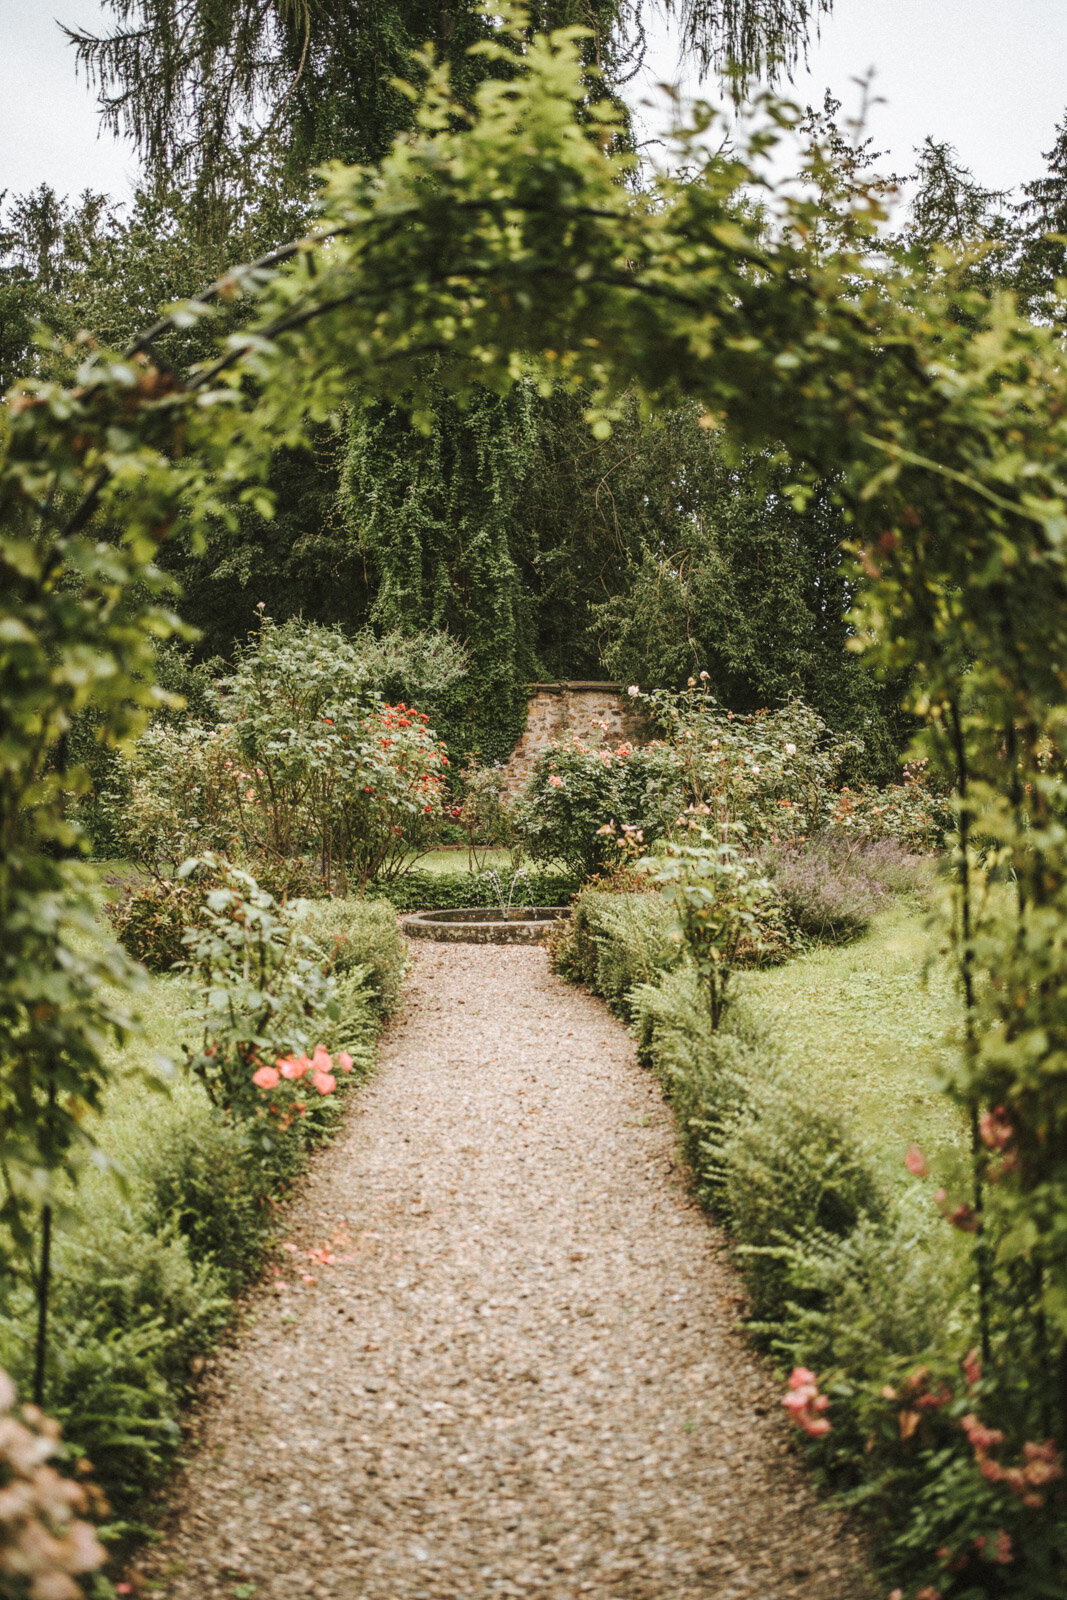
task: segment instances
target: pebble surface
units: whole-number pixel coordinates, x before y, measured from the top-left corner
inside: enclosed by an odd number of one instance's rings
[[[380,1072],[356,1094],[341,1138],[318,1157],[293,1211],[282,1279],[252,1298],[253,1324],[212,1366],[191,1423],[198,1441],[144,1572],[173,1600],[240,1595],[243,1600],[498,1600],[869,1600],[862,1544],[837,1512],[819,1503],[793,1446],[779,1391],[735,1327],[743,1297],[718,1233],[687,1200],[669,1109],[652,1077],[638,1066],[628,1034],[592,996],[559,983],[540,948],[414,946],[404,1008],[384,1036]]]

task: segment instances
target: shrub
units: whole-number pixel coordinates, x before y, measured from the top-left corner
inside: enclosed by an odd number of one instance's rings
[[[552,747],[538,759],[526,789],[520,815],[520,831],[525,846],[534,862],[563,861],[570,871],[583,879],[611,864],[616,857],[615,841],[598,830],[618,813],[617,788],[611,752],[593,753],[578,740],[570,739]]]
[[[448,757],[424,715],[403,703],[385,705],[370,685],[366,639],[356,643],[340,630],[294,621],[277,628],[266,618],[218,695],[228,721],[212,728],[191,719],[155,723],[135,745],[112,792],[116,826],[131,857],[159,877],[171,875],[185,858],[211,851],[247,865],[278,896],[345,889],[351,876],[360,884],[399,876],[434,842],[441,824],[441,795]],[[440,668],[446,679],[456,663]]]
[[[699,685],[691,678],[689,689],[678,696],[664,690],[637,696],[674,752],[687,802],[699,816],[709,817],[720,838],[740,825],[752,840],[791,839],[819,831],[834,803],[834,786],[847,759],[863,749],[860,740],[835,738],[819,715],[797,698],[775,711],[764,710],[739,716],[720,707],[708,690],[706,673]]]
[[[273,1226],[273,1215],[267,1201],[276,1175],[251,1157],[241,1125],[217,1116],[205,1099],[198,1112],[188,1112],[183,1120],[169,1122],[143,1157],[136,1174],[143,1191],[141,1206],[145,1231],[168,1236],[175,1231],[187,1241],[192,1259],[205,1262],[217,1270],[230,1293],[256,1268]]]
[[[676,1112],[681,1149],[691,1169],[695,1189],[705,1204],[721,1203],[722,1175],[720,1166],[709,1159],[709,1151],[721,1144],[726,1128],[732,1125],[745,1102],[749,1085],[764,1068],[774,1049],[766,1035],[735,1003],[728,1028],[715,1030],[693,966],[686,963],[653,983],[640,984],[630,996],[640,1058],[655,1071]]]
[[[317,902],[306,909],[302,926],[316,950],[323,966],[341,982],[357,971],[361,972],[376,1011],[384,1018],[395,1008],[406,966],[406,946],[397,926],[395,911],[390,903],[382,900],[331,899]]]
[[[277,627],[266,618],[224,686],[229,724],[226,731],[233,757],[232,785],[242,842],[253,861],[286,862],[315,856],[325,887],[345,889],[350,874],[361,884],[398,877],[433,843],[441,822],[441,795],[448,758],[426,715],[403,703],[385,705],[371,688],[358,644],[337,629],[293,621]]]
[[[187,1381],[190,1357],[209,1347],[229,1314],[229,1303],[223,1279],[206,1255],[193,1259],[187,1239],[180,1232],[173,1218],[155,1230],[145,1230],[139,1217],[128,1211],[124,1216],[109,1214],[92,1218],[87,1228],[64,1240],[58,1259],[52,1310],[62,1323],[107,1333],[111,1330],[158,1322],[162,1336],[152,1358],[173,1386],[180,1390]]]
[[[374,1061],[374,1042],[377,1036],[380,1016],[374,991],[369,984],[364,969],[356,967],[336,980],[337,1016],[324,1021],[319,1032],[319,1041],[322,1048],[331,1055],[344,1054],[349,1063],[348,1072],[361,1078],[371,1071]],[[311,1104],[305,1103],[305,1120],[330,1109],[330,1101]],[[313,1138],[325,1137],[333,1130],[331,1122],[316,1126]]]
[[[838,739],[811,708],[796,698],[776,710],[737,715],[720,707],[704,686],[693,681],[680,696],[665,690],[643,695],[633,686],[631,694],[663,736],[642,749],[595,750],[570,737],[545,755],[530,781],[524,825],[528,847],[537,859],[547,859],[555,838],[568,861],[585,873],[596,870],[610,859],[610,842],[597,843],[597,830],[607,823],[641,829],[647,843],[674,835],[683,815],[703,822],[722,839],[741,827],[751,845],[794,846],[828,829],[852,837],[893,839],[915,853],[937,849],[953,823],[951,803],[929,785],[926,762],[914,761],[904,768],[903,781],[884,790],[843,786],[842,777],[863,746],[857,738]]]
[[[374,1042],[381,1022],[394,1009],[407,963],[405,942],[399,932],[394,908],[385,900],[346,900],[319,901],[306,910],[303,926],[317,952],[318,958],[335,982],[335,1018],[324,1021],[318,1037],[328,1051],[345,1051],[360,1074],[370,1070],[374,1057]]]
[[[889,1571],[914,1575],[907,1593],[979,1596],[1016,1592],[1002,1584],[1011,1550],[1028,1552],[1022,1595],[1035,1570],[1041,1580],[1033,1593],[1054,1593],[1058,1506],[1048,1503],[1062,1466],[1057,1449],[1021,1414],[988,1431],[982,1419],[1002,1408],[995,1382],[983,1380],[975,1350],[961,1363],[958,1353],[977,1343],[972,1273],[966,1237],[948,1230],[921,1189],[890,1198],[872,1161],[832,1106],[813,1104],[781,1067],[772,1039],[735,1000],[714,1030],[696,974],[688,963],[631,994],[640,1052],[662,1081],[678,1117],[680,1144],[693,1169],[694,1188],[730,1232],[751,1300],[750,1328],[791,1377],[788,1398],[808,1404],[795,1414],[824,1473],[856,1503],[876,1513],[875,1527]],[[1019,1327],[1003,1334],[1017,1352],[1030,1331]]]
[[[203,903],[203,885],[199,883],[151,879],[128,885],[117,900],[107,904],[106,911],[115,935],[131,956],[153,971],[167,971],[185,962],[188,952],[183,940],[187,928],[200,922]]]
[[[641,985],[632,995],[640,1053],[654,1068],[677,1112],[680,1140],[702,1200],[712,1206],[735,1238],[756,1316],[767,1323],[788,1322],[793,1315],[792,1298],[800,1292],[793,1268],[796,1252],[823,1248],[826,1241],[847,1239],[860,1224],[883,1224],[888,1207],[865,1153],[835,1112],[816,1106],[791,1081],[779,1062],[772,1038],[745,1010],[733,1005],[717,1028],[709,1014],[699,975],[688,964],[656,984]]]
[[[687,800],[683,774],[675,750],[667,744],[657,741],[633,749],[624,744],[616,749],[614,765],[618,802],[617,822],[620,829],[627,826],[643,835],[643,842],[649,844],[669,834],[677,824]]]
[[[777,856],[771,867],[772,879],[787,920],[803,937],[817,941],[844,942],[867,931],[883,897],[876,886],[860,872],[849,870],[834,859],[832,850],[809,846]]]
[[[918,1352],[932,1352],[944,1343],[946,1329],[956,1324],[963,1342],[968,1334],[962,1251],[953,1251],[939,1218],[900,1199],[885,1218],[863,1216],[847,1236],[827,1235],[797,1247],[788,1257],[791,1281],[796,1291],[788,1317],[780,1319],[771,1338],[772,1351],[786,1369],[803,1364],[826,1374],[837,1374],[852,1386],[882,1384],[899,1363],[914,1371]],[[832,1458],[843,1472],[839,1440],[835,1443]]]
[[[160,1319],[140,1320],[130,1327],[103,1327],[87,1319],[57,1324],[51,1340],[49,1404],[65,1431],[70,1447],[91,1460],[116,1511],[130,1514],[150,1489],[164,1480],[181,1440],[178,1418],[179,1397],[163,1373],[169,1336]]]
[[[736,845],[700,829],[689,832],[689,842],[669,844],[666,855],[637,863],[659,884],[663,895],[675,911],[687,952],[701,980],[713,1028],[718,1026],[725,1009],[734,973],[744,958],[757,958],[765,942],[766,931],[777,924],[777,905],[769,883],[753,860],[744,858]]]
[[[123,839],[126,855],[160,879],[172,875],[186,858],[208,851],[233,854],[239,846],[240,826],[231,747],[224,733],[190,719],[181,724],[155,723],[142,735],[124,761],[120,780],[103,798],[114,808],[113,831]]]
[[[828,824],[836,830],[873,839],[893,840],[908,852],[919,855],[928,854],[943,847],[946,836],[955,830],[957,821],[950,797],[931,786],[928,776],[928,762],[915,759],[905,765],[901,782],[882,789],[844,787],[836,794],[827,818]]]
[[[351,865],[361,886],[373,881],[388,883],[411,870],[412,864],[435,845],[441,828],[444,772],[449,764],[444,745],[429,727],[427,715],[403,703],[382,705],[367,713],[360,728],[352,730],[351,744],[361,737],[360,763],[345,750],[349,764],[345,782],[333,802],[336,809],[336,843],[342,859]],[[345,707],[331,706],[336,722]]]
[[[804,938],[822,942],[845,942],[865,932],[878,910],[883,908],[890,894],[913,890],[930,877],[922,861],[892,839],[849,836],[840,832],[828,831],[791,848],[769,847],[761,851],[761,860],[773,882],[788,923]]]
[[[328,1017],[336,1017],[335,982],[324,974],[315,947],[301,927],[304,903],[282,908],[247,875],[211,856],[185,863],[183,872],[199,867],[223,882],[205,893],[201,925],[191,928],[187,941],[189,969],[197,978],[203,1041],[200,1051],[188,1054],[189,1067],[203,1083],[213,1104],[254,1126],[254,1145],[268,1153],[306,1112],[305,1098],[312,1087],[322,1097],[337,1089],[332,1060],[319,1043],[319,1032]],[[346,1073],[352,1065],[341,1054],[338,1067]]]
[[[722,1209],[744,1258],[744,1271],[756,1318],[778,1322],[788,1315],[789,1302],[799,1293],[791,1254],[798,1245],[808,1252],[828,1239],[845,1240],[863,1220],[884,1220],[887,1206],[863,1150],[834,1110],[811,1104],[810,1098],[769,1062],[765,1071],[748,1079],[742,1103],[717,1142],[709,1141],[705,1152],[706,1162],[721,1174]]]
[[[99,737],[100,712],[94,705],[72,717],[69,733],[69,755],[73,762],[84,767],[89,779],[89,789],[74,802],[73,812],[90,840],[93,854],[97,859],[130,857],[134,850],[130,827],[131,773],[130,760]],[[218,704],[213,681],[220,665],[218,658],[194,663],[188,650],[172,640],[156,645],[154,667],[156,685],[166,699],[154,709],[150,727],[181,727],[192,721],[207,725],[218,719]],[[207,839],[196,848],[208,848]]]
[[[619,1014],[629,1015],[629,993],[637,984],[651,982],[657,974],[669,970],[683,958],[684,951],[676,913],[661,895],[654,892],[610,892],[591,885],[581,892],[574,903],[570,919],[561,923],[551,938],[550,953],[554,970],[571,980],[585,983]]]
[[[686,804],[681,770],[673,752],[661,746],[636,750],[624,743],[613,749],[592,750],[573,736],[550,747],[537,761],[518,811],[518,831],[533,861],[564,861],[569,870],[584,878],[614,865],[618,858],[616,834],[605,825],[638,830],[647,844],[663,836]]]

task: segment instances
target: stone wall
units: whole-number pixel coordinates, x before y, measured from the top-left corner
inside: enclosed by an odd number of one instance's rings
[[[527,726],[506,765],[508,794],[515,794],[527,780],[537,759],[550,744],[570,732],[595,748],[615,746],[624,741],[638,745],[646,743],[650,735],[645,719],[635,711],[622,685],[609,682],[569,681],[529,685]]]

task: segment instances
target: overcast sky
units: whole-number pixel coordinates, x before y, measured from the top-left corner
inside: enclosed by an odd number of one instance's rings
[[[885,165],[903,173],[910,168],[913,148],[928,132],[952,142],[983,185],[1008,189],[1042,171],[1041,153],[1052,145],[1056,125],[1067,108],[1067,0],[836,0],[834,14],[823,22],[821,38],[812,45],[808,73],[799,76],[792,91],[800,102],[821,102],[824,87],[830,87],[852,112],[860,96],[852,80],[875,69],[875,92],[886,102],[873,108],[868,125],[878,147],[890,152]],[[88,186],[124,198],[137,172],[130,148],[106,135],[100,138],[93,96],[75,76],[73,54],[54,21],[93,25],[101,15],[99,0],[0,0],[0,188],[20,192],[46,181],[62,192],[77,192]],[[690,92],[700,86],[680,65],[668,29],[659,24],[652,31],[648,64],[631,97],[653,96],[657,79],[679,81]]]

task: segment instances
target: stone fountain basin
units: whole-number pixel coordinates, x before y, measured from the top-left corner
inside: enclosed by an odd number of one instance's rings
[[[547,939],[552,928],[558,921],[570,916],[570,906],[518,907],[505,912],[495,908],[465,908],[419,912],[401,918],[401,930],[410,936],[445,942],[467,942],[485,944],[537,943]]]

